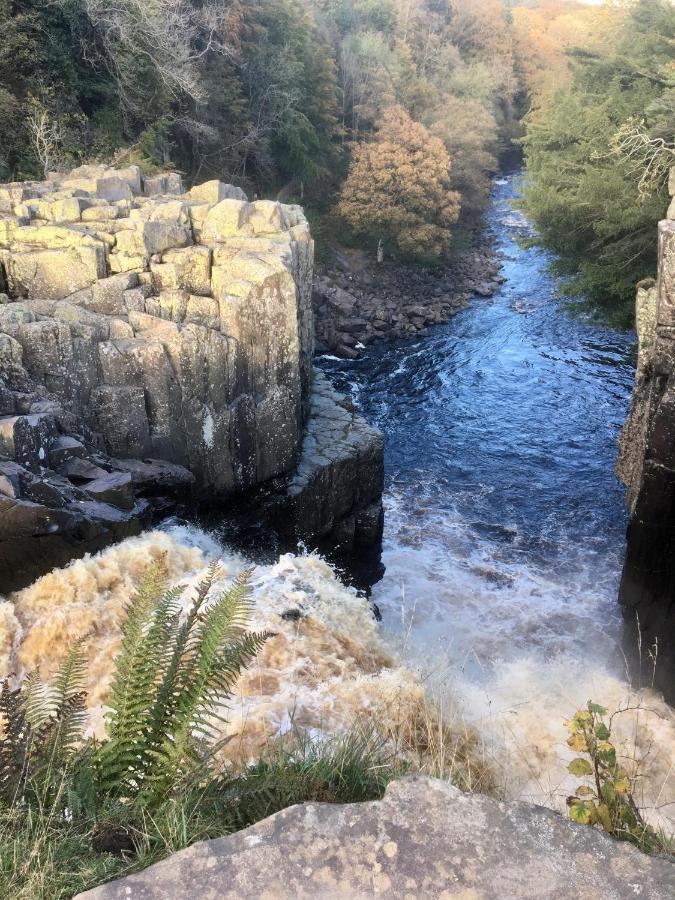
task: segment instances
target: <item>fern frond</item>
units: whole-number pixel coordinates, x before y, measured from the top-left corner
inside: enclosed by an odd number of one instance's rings
[[[9,806],[14,802],[25,779],[29,754],[30,728],[26,720],[19,690],[11,690],[8,680],[4,680],[0,694],[0,715],[3,721],[4,733],[0,743],[0,796]]]
[[[130,602],[123,630],[123,649],[115,664],[113,687],[108,702],[110,709],[107,719],[108,741],[101,747],[98,761],[102,790],[124,794],[138,788],[148,764],[151,728],[150,718],[162,677],[169,663],[178,638],[180,605],[179,601],[184,588],[179,586],[161,594],[166,578],[166,567],[153,567]]]
[[[68,653],[54,678],[52,685],[57,705],[61,705],[74,696],[83,693],[86,688],[87,664],[86,656],[82,648],[82,640],[75,643]]]
[[[47,727],[56,713],[58,705],[58,698],[54,689],[49,685],[44,683],[36,672],[31,672],[25,678],[21,688],[22,706],[26,720],[32,730],[37,731],[42,728]]]

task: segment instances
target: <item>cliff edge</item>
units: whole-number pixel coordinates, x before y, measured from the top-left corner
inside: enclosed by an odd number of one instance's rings
[[[278,479],[292,479],[299,462],[317,470],[335,467],[337,460],[306,451],[305,441],[311,431],[313,331],[311,299],[313,244],[302,208],[263,200],[250,203],[241,189],[214,180],[184,191],[180,176],[172,172],[145,178],[135,165],[122,170],[85,165],[69,173],[51,175],[47,181],[0,184],[0,582],[5,590],[20,587],[51,567],[145,528],[156,518],[196,503],[218,504]],[[321,517],[321,534],[339,527],[342,518],[357,522],[360,509],[381,502],[381,440],[354,420],[349,456],[368,456],[368,447],[379,445],[379,464],[368,474],[366,491],[350,486]],[[296,524],[308,521],[296,483],[291,502]],[[316,535],[297,525],[293,537],[310,540]]]
[[[403,900],[415,898],[531,900],[575,900],[600,896],[613,900],[638,896],[647,900],[665,900],[675,893],[675,866],[668,860],[650,857],[591,828],[578,825],[549,810],[527,803],[501,803],[485,796],[463,793],[444,781],[414,776],[390,783],[383,800],[356,804],[311,803],[290,807],[239,833],[196,844],[137,874],[114,881],[79,895],[75,900],[155,900],[217,897],[223,900],[314,898],[324,900],[382,897]]]
[[[640,283],[637,292],[636,319],[639,347],[635,386],[630,414],[621,436],[617,473],[628,488],[627,499],[631,514],[627,535],[627,553],[621,581],[619,598],[626,624],[626,652],[635,664],[635,675],[644,684],[659,687],[671,703],[675,700],[675,199],[665,219],[659,225],[659,259],[657,280]],[[675,172],[673,168],[670,179],[670,193],[675,196]]]

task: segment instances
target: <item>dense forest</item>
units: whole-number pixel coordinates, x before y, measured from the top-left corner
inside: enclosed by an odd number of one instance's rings
[[[243,185],[249,192],[298,199],[321,214],[332,213],[345,233],[408,256],[439,257],[449,248],[454,228],[477,222],[502,154],[522,139],[530,177],[525,200],[545,242],[557,252],[570,292],[582,291],[597,304],[624,304],[635,281],[654,270],[653,226],[665,207],[665,173],[672,154],[674,9],[669,0],[616,0],[597,7],[568,0],[122,0],[112,6],[102,0],[0,0],[3,46],[0,58],[0,180],[42,176],[46,171],[92,160],[139,162],[147,168],[173,165],[191,181],[217,177]]]

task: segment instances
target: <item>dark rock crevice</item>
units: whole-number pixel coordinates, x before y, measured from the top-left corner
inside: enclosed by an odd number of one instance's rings
[[[669,702],[675,702],[675,206],[673,202],[666,219],[659,224],[659,268],[657,281],[644,282],[638,286],[636,312],[639,349],[635,386],[630,414],[621,436],[617,472],[628,488],[627,499],[631,513],[627,534],[627,547],[619,597],[625,621],[625,652],[632,666],[634,679],[643,685],[653,685],[662,691]],[[675,194],[675,173],[671,175],[671,194]]]

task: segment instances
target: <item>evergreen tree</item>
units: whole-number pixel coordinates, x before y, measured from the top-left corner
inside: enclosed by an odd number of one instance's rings
[[[635,283],[656,271],[655,225],[667,208],[666,166],[662,166],[662,177],[651,183],[645,192],[640,166],[620,151],[621,136],[632,123],[641,123],[646,135],[660,135],[673,145],[675,131],[672,45],[675,38],[675,8],[666,0],[638,0],[622,27],[616,48],[606,53],[579,51],[573,55],[573,80],[569,88],[556,94],[549,105],[530,121],[524,142],[529,178],[525,193],[525,206],[539,229],[541,240],[558,255],[557,270],[569,277],[565,290],[571,295],[584,296],[614,319],[628,323],[632,313]]]

